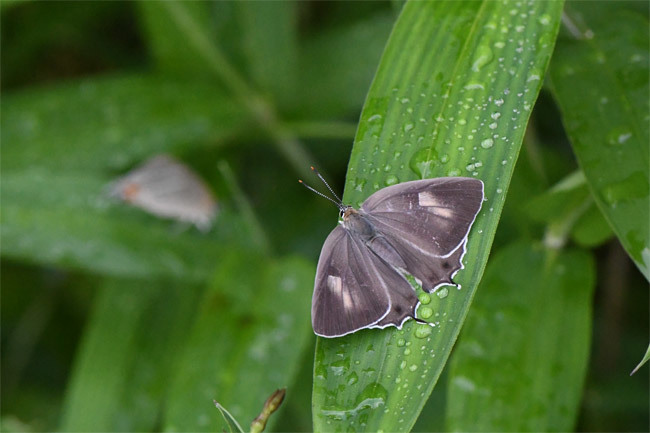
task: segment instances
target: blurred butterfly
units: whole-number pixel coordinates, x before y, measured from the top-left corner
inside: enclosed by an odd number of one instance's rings
[[[208,187],[197,174],[184,164],[171,156],[162,153],[149,159],[112,183],[109,187],[109,194],[159,217],[169,218],[194,224],[199,230],[206,231],[210,229],[218,209],[216,200]]]
[[[332,199],[306,185],[311,190],[335,203],[339,207],[341,221],[326,239],[319,258],[312,301],[312,324],[315,334],[324,337],[339,337],[367,328],[401,327],[407,319],[412,318],[418,321],[416,311],[420,303],[415,291],[404,275],[409,274],[420,282],[424,291],[431,293],[443,285],[455,285],[452,279],[463,266],[462,261],[471,227],[481,207],[484,196],[482,181],[472,178],[448,177],[411,181],[383,188],[366,199],[359,209],[344,205],[318,172],[312,168],[337,200]]]

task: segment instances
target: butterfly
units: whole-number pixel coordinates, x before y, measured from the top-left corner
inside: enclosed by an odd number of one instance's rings
[[[109,187],[109,195],[116,197],[132,205],[145,210],[154,215],[191,223],[201,230],[205,231],[209,230],[216,215],[218,208],[213,195],[205,183],[187,166],[171,156],[165,154],[161,154],[150,158],[142,164],[116,180]]]
[[[316,335],[329,338],[343,336],[365,328],[401,327],[408,318],[416,319],[416,311],[420,303],[415,291],[405,277],[407,273],[420,282],[424,291],[430,293],[445,285],[455,285],[452,278],[463,266],[462,261],[469,233],[484,200],[484,186],[482,181],[473,178],[446,177],[405,182],[384,188],[374,193],[363,202],[359,209],[344,205],[317,171],[312,168],[338,201],[332,199],[306,185],[311,190],[335,203],[339,207],[341,222],[328,236],[322,248],[317,268],[311,311],[313,329]]]

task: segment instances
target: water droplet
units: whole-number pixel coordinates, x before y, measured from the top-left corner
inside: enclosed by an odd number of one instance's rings
[[[405,357],[406,356],[410,355],[411,351],[409,348],[406,348],[403,353],[404,353]]]
[[[331,363],[329,367],[333,374],[337,376],[339,376],[343,374],[349,370],[350,365],[350,361],[349,357]]]
[[[467,123],[468,122],[464,119],[459,119],[458,122],[459,125],[466,125]]]
[[[543,25],[546,25],[550,24],[551,20],[551,17],[547,14],[543,14],[538,18],[538,22]]]
[[[624,127],[617,127],[612,130],[607,136],[607,144],[614,146],[618,146],[623,144],[632,137],[632,132],[628,129]]]
[[[385,185],[388,186],[394,185],[399,183],[399,179],[397,176],[393,175],[389,175],[385,180]]]
[[[410,371],[413,372],[417,370],[418,366],[416,364],[412,364],[409,368]]]
[[[380,114],[374,114],[368,118],[368,122],[377,122],[381,120],[382,119],[382,115]]]
[[[431,298],[429,294],[425,293],[421,293],[418,297],[420,302],[425,305],[429,304],[431,302]]]
[[[504,47],[505,47],[505,42],[501,41],[498,41],[494,43],[494,45],[495,47],[500,49]]]
[[[418,316],[423,319],[427,319],[429,318],[433,315],[433,311],[431,308],[427,307],[423,307],[419,309],[418,310]]]
[[[406,367],[407,363],[404,359],[400,364],[400,369],[404,369]]]
[[[358,375],[354,372],[352,372],[347,378],[347,383],[348,385],[352,385],[358,382]]]
[[[384,405],[387,397],[387,391],[383,386],[377,383],[371,383],[358,395],[355,401],[356,404],[354,408],[345,410],[321,410],[319,414],[332,420],[340,420],[357,419],[363,415],[367,416],[368,410],[374,410]]]
[[[408,123],[404,125],[403,129],[406,134],[414,128],[414,124],[412,123]]]
[[[365,178],[361,178],[357,177],[355,180],[354,184],[354,188],[355,190],[360,192],[364,190],[363,189],[367,181]]]
[[[493,130],[497,128],[497,126],[498,126],[496,122],[492,122],[494,123],[491,123],[488,127]]]
[[[481,147],[485,149],[488,149],[492,147],[494,143],[493,139],[489,138],[485,139],[481,142]]]
[[[416,152],[410,160],[409,165],[412,171],[422,179],[426,178],[431,172],[431,169],[436,165],[435,163],[437,159],[437,154],[434,149],[427,148],[423,148]]]
[[[401,338],[397,340],[397,346],[402,347],[405,345],[405,339]]]
[[[436,295],[441,299],[443,299],[447,297],[449,293],[449,291],[447,287],[442,287],[442,288],[437,291],[436,290]]]
[[[484,87],[485,88],[483,84],[478,82],[468,82],[463,88],[466,90],[475,90],[477,89],[484,90]]]
[[[433,329],[430,325],[424,324],[418,324],[418,325],[415,330],[414,335],[418,338],[422,338],[420,339],[426,338],[430,335],[431,335]]]
[[[475,164],[471,163],[466,166],[466,170],[472,172],[470,171],[474,171],[476,167],[475,168]]]
[[[495,105],[499,106],[503,105],[504,101],[504,100],[500,98],[501,99],[498,99],[494,101]]]
[[[489,63],[493,58],[493,52],[488,46],[482,45],[477,48],[475,57],[471,67],[472,71],[477,72],[484,66]]]
[[[458,169],[452,169],[448,171],[447,176],[452,177],[459,176],[461,173],[462,172]]]

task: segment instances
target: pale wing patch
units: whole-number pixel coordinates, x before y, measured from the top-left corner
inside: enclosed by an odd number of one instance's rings
[[[342,281],[340,277],[329,275],[327,281],[327,285],[330,291],[331,291],[337,296],[342,298],[343,306],[345,310],[349,310],[353,308],[354,303],[350,294],[348,291],[342,291]]]
[[[419,205],[425,207],[437,207],[441,205],[441,204],[431,193],[427,191],[423,191],[418,194]]]
[[[418,201],[420,206],[425,207],[432,207],[437,208],[433,212],[437,215],[441,216],[442,218],[449,219],[453,217],[453,211],[447,207],[432,194],[427,191],[423,191],[418,194]]]
[[[340,296],[340,294],[342,290],[342,282],[340,277],[329,275],[327,279],[327,285],[330,290]]]

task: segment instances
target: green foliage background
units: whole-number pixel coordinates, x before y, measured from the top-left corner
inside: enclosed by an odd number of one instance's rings
[[[216,398],[246,428],[275,388],[287,386],[287,399],[267,428],[276,431],[521,431],[525,430],[648,431],[648,366],[629,376],[648,346],[649,194],[648,4],[644,2],[125,2],[23,2],[1,3],[1,147],[2,431],[222,431],[226,424],[211,401]],[[309,324],[310,300],[319,248],[336,221],[336,208],[298,185],[297,177],[317,186],[308,166],[317,165],[354,206],[383,186],[418,178],[454,175],[476,176],[486,182],[486,200],[471,235],[465,270],[457,275],[464,288],[429,298],[433,333],[409,323],[401,330],[367,330],[341,339],[316,341]],[[219,196],[221,211],[213,231],[204,234],[111,201],[104,194],[107,183],[145,159],[162,151],[174,154],[200,173]]]

